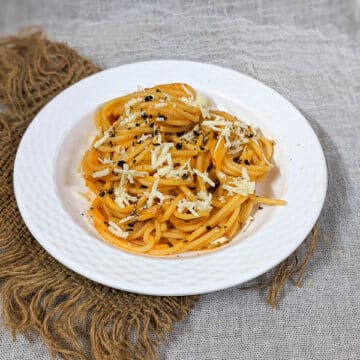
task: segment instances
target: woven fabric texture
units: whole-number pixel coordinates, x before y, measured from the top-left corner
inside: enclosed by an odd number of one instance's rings
[[[320,219],[318,247],[309,265],[303,288],[287,287],[278,309],[274,311],[264,303],[264,294],[257,290],[241,291],[238,287],[203,296],[188,320],[178,324],[162,348],[160,356],[164,359],[285,359],[358,359],[360,355],[359,339],[360,308],[359,304],[360,272],[360,252],[358,244],[360,200],[358,190],[360,171],[359,155],[360,149],[360,74],[359,51],[360,29],[359,24],[360,6],[357,1],[266,0],[246,1],[120,1],[110,0],[98,2],[86,0],[60,2],[4,0],[1,5],[0,20],[0,34],[15,33],[20,26],[38,25],[43,27],[50,38],[65,41],[100,67],[104,68],[135,61],[164,58],[176,58],[208,62],[234,68],[258,79],[274,88],[294,103],[308,119],[321,141],[327,160],[329,175],[329,187],[325,206]],[[0,359],[49,359],[49,354],[42,342],[36,337],[19,336],[17,342],[12,343],[8,331],[2,328],[0,340]]]

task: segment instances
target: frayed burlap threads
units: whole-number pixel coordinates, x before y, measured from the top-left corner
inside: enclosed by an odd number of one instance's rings
[[[3,310],[6,323],[12,330],[14,334],[18,331],[37,331],[47,343],[52,354],[71,360],[84,359],[107,360],[118,359],[125,360],[155,359],[158,346],[163,336],[170,331],[174,322],[184,319],[199,297],[156,297],[139,295],[111,289],[92,282],[65,268],[44,251],[33,238],[22,221],[16,205],[12,187],[12,172],[16,150],[23,133],[34,116],[46,103],[62,90],[79,80],[100,70],[64,44],[47,40],[39,31],[20,37],[8,37],[0,40],[0,105],[5,105],[0,114],[0,274]],[[299,269],[296,254],[279,265],[270,284],[259,284],[258,287],[269,287],[268,302],[274,306],[285,283],[298,272],[298,285],[316,244],[316,236],[313,235],[307,255]]]
[[[75,82],[99,70],[99,69],[64,44],[48,41],[40,32],[23,37],[9,37],[0,41],[0,103],[7,106],[0,114],[0,166],[1,170],[0,195],[0,275],[2,282],[2,298],[4,315],[7,324],[14,332],[33,330],[38,331],[47,343],[53,355],[58,355],[65,359],[152,359],[156,358],[156,350],[163,335],[169,331],[174,322],[184,319],[198,297],[155,297],[138,295],[110,289],[87,280],[65,268],[49,256],[32,237],[23,223],[17,209],[12,188],[12,171],[17,146],[28,124],[39,110],[58,93]]]

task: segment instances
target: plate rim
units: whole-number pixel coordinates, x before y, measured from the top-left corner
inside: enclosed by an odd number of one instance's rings
[[[37,118],[41,118],[42,111],[47,108],[57,101],[58,97],[68,91],[72,88],[93,78],[100,77],[105,72],[128,66],[141,66],[145,64],[155,64],[176,63],[202,65],[213,67],[232,72],[237,76],[240,75],[253,81],[270,91],[287,103],[291,110],[297,112],[303,120],[303,125],[306,125],[308,131],[312,132],[313,138],[317,143],[318,150],[318,154],[321,158],[322,176],[322,196],[317,208],[312,217],[314,220],[310,229],[306,229],[307,236],[319,217],[325,201],[328,183],[328,173],[325,155],[319,139],[311,125],[306,118],[295,105],[273,88],[254,78],[248,75],[233,69],[212,64],[185,60],[167,59],[162,60],[150,60],[124,64],[95,73],[77,82],[60,92],[43,107],[35,116],[26,129],[19,144],[15,157],[13,175],[13,183],[16,202],[23,220],[31,233],[37,241],[49,254],[71,270],[91,280],[107,286],[131,292],[151,295],[170,296],[192,295],[212,292],[241,284],[254,278],[266,272],[274,267],[291,254],[306,238],[293,243],[293,247],[290,253],[281,256],[274,261],[269,265],[264,266],[242,278],[239,282],[234,281],[234,278],[223,280],[220,286],[219,284],[212,287],[207,284],[204,286],[198,286],[186,292],[182,291],[178,292],[159,291],[157,287],[153,288],[149,285],[146,289],[140,289],[135,286],[128,287],[124,286],[119,287],[94,274],[90,275],[79,267],[69,264],[62,254],[54,254],[50,245],[41,240],[42,236],[35,227],[21,201],[20,189],[17,181],[19,162],[19,157],[21,156],[22,146],[30,128]],[[137,257],[139,256],[127,253],[127,255]],[[151,258],[158,260],[160,258]]]

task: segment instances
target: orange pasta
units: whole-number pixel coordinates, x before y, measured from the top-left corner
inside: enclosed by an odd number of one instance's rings
[[[214,249],[228,242],[239,231],[248,225],[255,204],[284,205],[284,201],[256,196],[255,185],[270,171],[274,143],[234,116],[225,112],[210,109],[210,102],[187,84],[174,83],[160,85],[135,92],[109,101],[96,113],[95,120],[98,133],[90,148],[85,153],[82,160],[82,174],[93,195],[88,213],[95,228],[106,241],[127,251],[157,256],[169,255],[187,251]]]

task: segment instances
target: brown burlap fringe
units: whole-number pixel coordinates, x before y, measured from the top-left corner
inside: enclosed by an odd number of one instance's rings
[[[158,297],[133,294],[108,288],[90,281],[62,266],[43,250],[33,238],[22,221],[16,205],[12,185],[12,170],[17,146],[28,125],[39,110],[58,93],[75,82],[100,69],[64,44],[47,40],[40,31],[25,35],[0,39],[0,227],[0,275],[3,313],[6,323],[12,330],[14,335],[18,331],[37,331],[48,345],[52,354],[69,360],[86,359],[106,360],[115,359],[156,359],[158,346],[164,335],[170,331],[175,322],[185,318],[197,300],[196,296],[178,297]],[[313,230],[309,248],[301,266],[295,253],[277,267],[270,283],[254,285],[258,287],[269,287],[268,302],[274,307],[280,292],[288,280],[298,273],[298,286],[315,247],[317,231]]]

